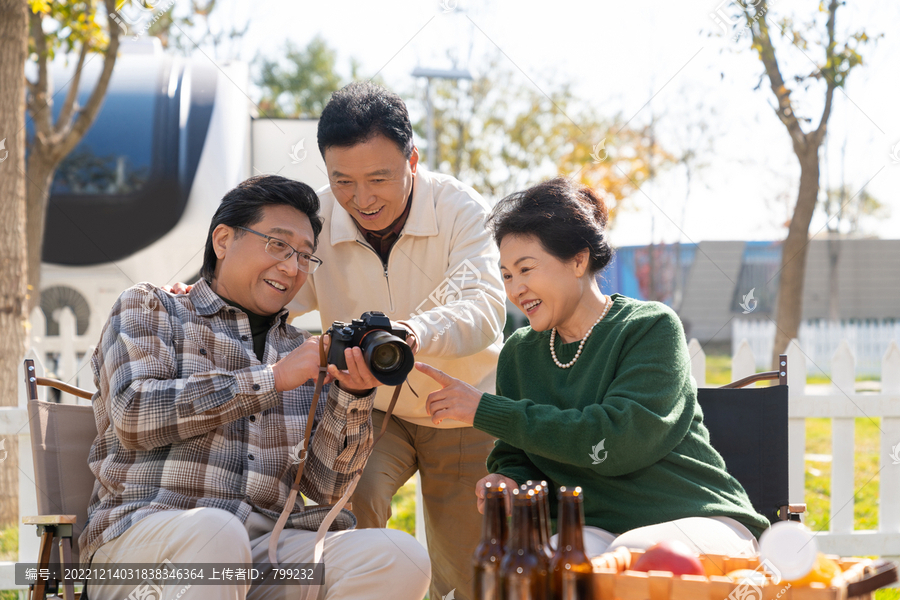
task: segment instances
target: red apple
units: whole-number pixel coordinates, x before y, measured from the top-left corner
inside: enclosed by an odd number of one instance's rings
[[[696,575],[705,576],[706,574],[696,553],[683,543],[678,541],[662,541],[647,549],[644,553],[630,569],[636,571],[668,571],[676,575]]]

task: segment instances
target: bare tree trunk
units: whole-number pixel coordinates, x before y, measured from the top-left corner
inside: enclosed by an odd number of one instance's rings
[[[802,316],[802,304],[809,236],[808,231],[811,219],[816,205],[819,187],[818,145],[810,145],[805,153],[798,154],[801,167],[800,185],[797,202],[782,251],[782,263],[780,274],[777,307],[777,325],[772,357],[772,367],[777,369],[779,355],[785,351],[791,339],[797,338]]]
[[[27,247],[27,266],[29,294],[28,315],[37,306],[40,300],[40,285],[43,239],[50,188],[55,170],[56,164],[48,162],[45,152],[36,151],[31,153],[27,166],[26,191],[26,228],[27,240],[31,240]]]
[[[833,322],[840,322],[840,313],[838,297],[839,293],[838,272],[837,273],[840,254],[840,231],[835,231],[830,233],[828,241],[829,267],[829,320]]]
[[[26,282],[25,191],[23,174],[25,170],[25,101],[24,66],[27,54],[27,0],[0,0],[0,114],[0,120],[5,134],[6,150],[0,150],[0,230],[0,341],[0,406],[16,406],[18,398],[18,381],[21,373],[19,364],[25,353],[27,292]],[[13,436],[3,439],[0,451],[0,529],[18,521],[18,440]]]

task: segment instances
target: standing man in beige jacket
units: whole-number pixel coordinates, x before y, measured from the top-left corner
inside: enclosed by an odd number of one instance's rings
[[[318,253],[324,263],[288,307],[299,313],[319,309],[324,331],[334,320],[349,321],[366,311],[378,310],[407,327],[415,357],[486,392],[492,392],[505,317],[504,293],[498,265],[499,254],[483,224],[489,207],[476,191],[449,176],[424,171],[419,165],[406,106],[397,95],[369,82],[356,82],[335,93],[324,110],[318,125],[318,143],[331,185],[318,191],[324,223]],[[391,498],[417,470],[421,476],[427,540],[433,575],[430,597],[437,600],[454,590],[457,600],[470,600],[473,594],[471,556],[478,541],[481,518],[476,507],[474,484],[486,474],[485,460],[493,445],[493,438],[462,423],[429,417],[424,406],[428,394],[440,386],[415,369],[408,378],[418,397],[405,385],[383,439],[375,448],[351,502],[361,528],[385,527],[391,513]],[[373,413],[373,427],[380,428],[392,391],[379,388]]]

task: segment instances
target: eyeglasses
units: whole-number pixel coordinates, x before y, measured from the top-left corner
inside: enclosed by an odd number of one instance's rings
[[[265,251],[271,256],[281,261],[289,260],[296,253],[299,270],[308,273],[313,273],[323,262],[321,259],[311,254],[297,250],[285,241],[253,230],[245,227],[237,226],[236,229],[240,229],[257,235],[266,239]]]

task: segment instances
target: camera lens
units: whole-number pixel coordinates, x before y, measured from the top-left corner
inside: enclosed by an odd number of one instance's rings
[[[394,343],[389,342],[381,345],[374,349],[372,355],[372,364],[373,370],[377,370],[383,372],[390,372],[395,370],[402,365],[403,355],[399,347]]]
[[[375,378],[385,385],[398,385],[402,383],[413,368],[415,361],[411,349],[403,340],[383,330],[375,330],[365,335],[359,345],[363,353],[367,365]]]

